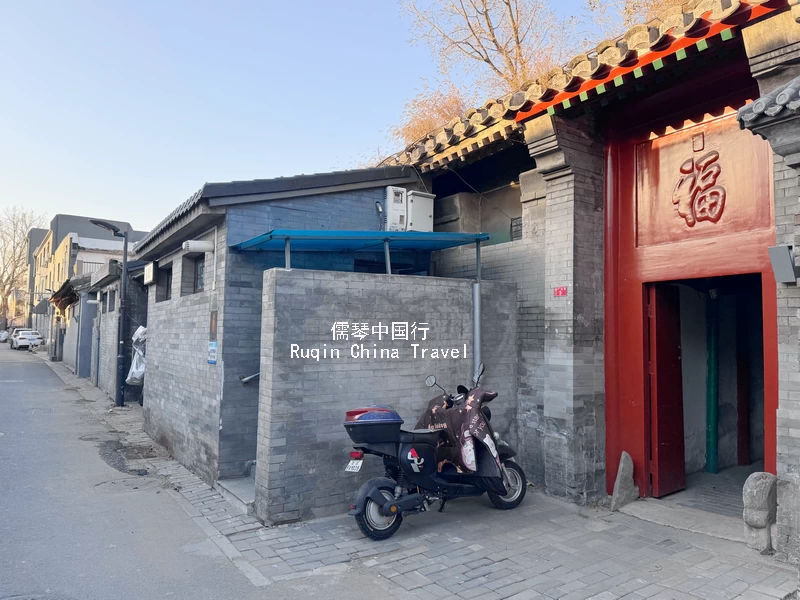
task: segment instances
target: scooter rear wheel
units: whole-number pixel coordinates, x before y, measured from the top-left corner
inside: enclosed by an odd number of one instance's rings
[[[355,516],[356,521],[362,533],[367,537],[374,540],[381,540],[388,539],[398,530],[402,523],[402,515],[398,514],[388,517],[384,516],[381,512],[381,506],[370,498],[367,498],[364,510],[359,514]],[[394,500],[393,489],[387,486],[382,486],[378,488],[387,501]]]
[[[488,496],[495,507],[502,510],[509,510],[517,507],[523,500],[526,494],[527,488],[527,483],[525,474],[522,468],[517,464],[510,460],[506,460],[503,464],[507,473],[509,481],[508,493],[503,496],[488,491]]]

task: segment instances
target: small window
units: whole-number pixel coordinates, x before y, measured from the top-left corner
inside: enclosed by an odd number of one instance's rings
[[[179,291],[181,296],[186,296],[198,293],[204,291],[205,287],[205,253],[198,254],[192,253],[182,256]]]
[[[111,289],[108,295],[109,300],[108,301],[108,310],[109,312],[113,312],[115,311],[116,303],[116,291]]]
[[[194,260],[194,293],[204,291],[205,258],[205,255],[202,255]]]
[[[156,289],[156,302],[166,301],[171,300],[172,292],[172,264],[164,267],[159,266]]]
[[[101,307],[102,313],[106,313],[107,312],[108,304],[108,294],[104,292],[101,296]]]
[[[514,241],[522,239],[522,217],[517,217],[511,219],[511,241]]]

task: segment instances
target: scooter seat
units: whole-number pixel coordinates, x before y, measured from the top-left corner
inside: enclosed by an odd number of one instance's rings
[[[430,444],[428,445],[436,446],[443,430],[439,429],[417,429],[412,431],[400,431],[400,442],[405,443]]]

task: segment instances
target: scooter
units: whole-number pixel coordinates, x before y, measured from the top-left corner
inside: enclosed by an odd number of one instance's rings
[[[404,422],[396,411],[388,406],[370,406],[347,411],[344,425],[355,446],[345,472],[360,472],[365,453],[383,458],[385,477],[368,479],[357,492],[348,514],[354,516],[362,533],[373,540],[383,540],[392,536],[400,527],[405,516],[429,511],[433,502],[439,502],[439,512],[443,511],[447,501],[457,498],[480,496],[486,492],[494,506],[502,510],[514,509],[523,501],[528,485],[522,468],[512,459],[517,453],[490,426],[491,413],[487,405],[498,394],[481,388],[479,383],[485,369],[483,363],[473,378],[474,387],[470,390],[459,385],[455,397],[438,385],[434,375],[426,377],[426,386],[438,386],[444,393],[431,400],[425,413],[417,425],[430,427],[405,431],[400,428]]]

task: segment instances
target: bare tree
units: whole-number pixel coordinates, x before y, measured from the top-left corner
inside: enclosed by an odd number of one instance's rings
[[[426,43],[437,60],[443,79],[434,86],[425,83],[422,90],[406,102],[399,123],[391,131],[392,137],[407,147],[452,119],[465,113],[476,102],[521,89],[525,83],[537,79],[603,38],[615,37],[636,23],[648,22],[672,6],[682,4],[688,0],[585,0],[587,11],[578,18],[559,19],[548,0],[399,0],[413,20],[412,41]],[[459,69],[464,70],[466,85],[456,85],[450,77]]]
[[[422,89],[412,98],[405,103],[399,124],[391,129],[392,136],[406,146],[412,144],[439,127],[447,123],[456,117],[463,116],[476,100],[475,94],[465,93],[449,80],[437,81],[437,86],[430,85],[427,81],[423,81]]]
[[[473,73],[476,65],[484,66],[475,81],[484,93],[497,95],[518,90],[527,82],[543,74],[568,58],[574,38],[570,33],[571,22],[561,22],[546,0],[430,0],[423,5],[423,0],[402,0],[403,5],[414,19],[415,41],[424,41],[438,59],[441,72],[447,74],[460,67]]]
[[[44,216],[18,206],[12,206],[4,209],[0,215],[0,316],[6,316],[8,298],[14,288],[23,286],[25,282],[25,276],[27,272],[27,235],[30,229],[44,225]]]
[[[390,130],[392,140],[407,147],[457,117],[464,115],[470,107],[487,99],[521,89],[524,84],[542,75],[569,58],[575,38],[570,32],[576,28],[573,20],[562,21],[555,14],[546,0],[400,0],[400,5],[413,17],[412,41],[427,43],[437,61],[441,75],[433,84],[423,80],[422,89],[406,102],[398,124]],[[463,83],[457,85],[452,77],[459,68],[464,72]]]
[[[590,34],[601,35],[606,38],[613,38],[620,35],[634,25],[648,23],[665,13],[669,8],[686,4],[687,0],[586,0],[586,6],[592,19],[585,27]]]

